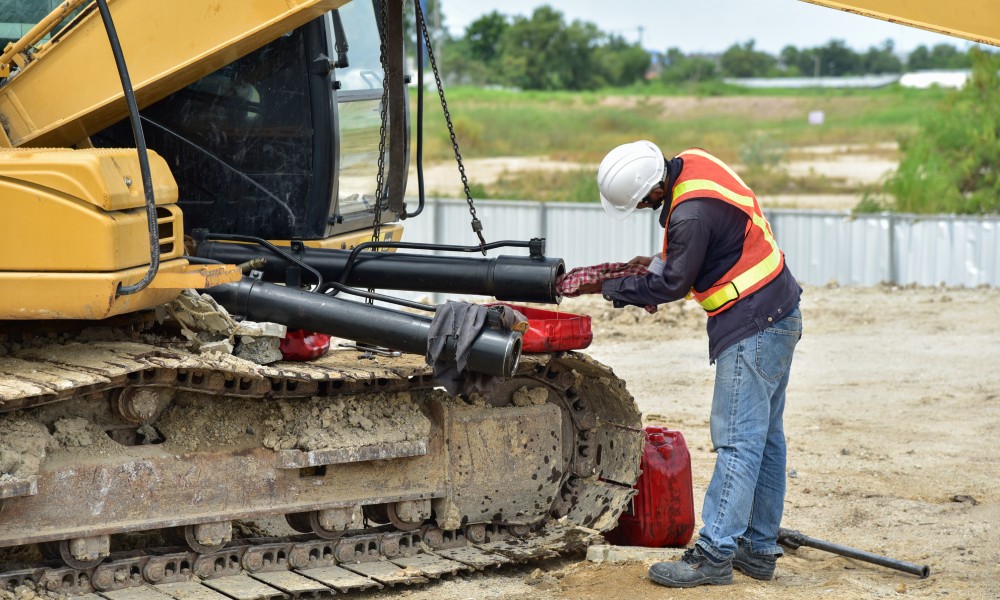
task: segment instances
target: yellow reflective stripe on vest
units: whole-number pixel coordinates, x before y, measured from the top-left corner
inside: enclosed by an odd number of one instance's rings
[[[685,181],[677,184],[674,189],[674,200],[689,193],[705,191],[714,193],[736,204],[750,209],[752,223],[762,230],[764,239],[771,247],[771,253],[764,259],[703,300],[698,302],[707,312],[712,312],[739,298],[742,293],[768,277],[780,266],[781,255],[768,223],[762,216],[757,214],[757,206],[752,196],[740,194],[712,180],[700,179]],[[706,156],[702,153],[693,151],[690,153]]]
[[[725,286],[698,303],[707,311],[711,312],[736,299],[745,291],[765,279],[779,267],[781,259],[781,253],[771,233],[766,220],[755,214],[752,218],[754,224],[763,230],[765,239],[771,247],[772,250],[768,256],[758,263],[726,284]]]
[[[699,156],[710,161],[724,170],[744,187],[749,188],[739,175],[735,172],[725,163],[721,161],[712,155],[699,149],[689,149],[679,154],[678,156],[682,156],[688,154]]]
[[[713,191],[737,204],[753,209],[755,205],[753,197],[739,194],[714,181],[702,179],[685,181],[675,185],[674,192],[674,199],[691,192],[704,191]]]

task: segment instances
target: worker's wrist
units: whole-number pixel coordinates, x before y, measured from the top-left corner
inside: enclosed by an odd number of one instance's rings
[[[615,294],[617,291],[617,279],[611,279],[603,282],[601,292],[605,300],[609,301],[613,301],[615,298]]]

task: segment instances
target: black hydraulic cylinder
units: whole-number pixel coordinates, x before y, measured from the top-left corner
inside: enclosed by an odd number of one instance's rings
[[[432,320],[427,317],[282,286],[244,277],[240,282],[219,285],[202,290],[231,312],[251,320],[281,323],[292,329],[305,329],[373,345],[382,346],[414,354],[425,355]],[[495,330],[487,327],[474,340],[468,357],[467,366],[468,371],[509,378],[516,369],[521,355],[521,339],[518,333]],[[446,351],[454,352],[452,345]]]
[[[846,557],[908,573],[924,578],[928,577],[930,573],[930,566],[911,563],[849,547],[821,540],[807,536],[795,530],[780,528],[778,535],[778,543],[793,549],[803,546],[807,546]]]
[[[501,256],[494,258],[480,258],[366,251],[359,253],[344,285],[355,287],[368,287],[380,289],[480,295],[492,296],[502,301],[557,303],[556,278],[565,272],[565,263],[559,258],[516,256]],[[219,242],[203,242],[198,245],[197,256],[229,264],[241,264],[263,255],[268,262],[261,270],[266,281],[282,283],[286,281],[286,270],[293,265],[288,260],[254,245]],[[292,254],[299,260],[320,272],[325,280],[340,282],[351,251],[304,248]]]

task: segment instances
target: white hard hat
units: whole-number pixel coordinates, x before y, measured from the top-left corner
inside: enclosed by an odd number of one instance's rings
[[[646,140],[641,140],[616,147],[603,160],[598,171],[597,178],[602,204],[607,213],[617,219],[623,219],[633,212],[640,201],[658,184],[663,180],[665,168],[664,156],[656,145]]]

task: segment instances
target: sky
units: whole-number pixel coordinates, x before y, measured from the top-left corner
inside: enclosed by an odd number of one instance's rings
[[[863,51],[892,39],[898,52],[907,53],[920,45],[932,46],[943,42],[964,49],[973,44],[965,40],[821,7],[797,0],[624,0],[599,2],[590,0],[441,0],[441,8],[446,26],[453,35],[462,36],[468,24],[495,10],[503,14],[529,16],[536,7],[547,4],[562,12],[566,21],[579,20],[594,22],[602,31],[621,35],[630,42],[641,41],[643,47],[664,52],[667,48],[678,47],[685,53],[720,52],[734,44],[754,40],[756,49],[776,54],[787,45],[806,48],[824,45],[832,39],[842,40],[855,51]]]

